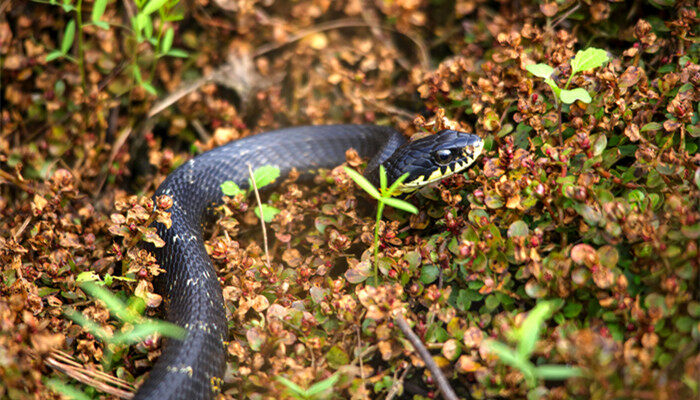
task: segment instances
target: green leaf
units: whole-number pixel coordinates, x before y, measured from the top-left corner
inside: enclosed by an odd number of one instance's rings
[[[607,146],[607,137],[604,133],[600,133],[593,143],[593,156],[597,156],[601,155]]]
[[[577,88],[572,90],[561,89],[559,97],[563,103],[568,104],[573,104],[577,99],[585,103],[590,103],[592,99],[589,94],[585,89],[581,88]]]
[[[53,50],[46,56],[45,60],[48,62],[62,57],[65,55],[58,50]]]
[[[412,204],[400,199],[386,197],[379,200],[387,205],[414,214],[418,214],[418,209]]]
[[[509,238],[514,237],[526,237],[529,233],[529,227],[523,220],[519,220],[512,223],[507,231],[507,235]]]
[[[539,338],[539,333],[544,321],[551,315],[552,307],[549,302],[539,302],[529,313],[519,330],[520,339],[517,346],[518,355],[523,358],[529,358],[534,350],[536,343]]]
[[[180,58],[185,58],[189,57],[188,53],[186,51],[179,49],[172,49],[165,54],[168,56]]]
[[[75,20],[71,19],[68,23],[65,29],[64,34],[61,45],[61,53],[65,55],[69,50],[73,43],[75,35]]]
[[[143,29],[145,21],[148,17],[146,15],[142,14],[137,14],[136,16],[132,18],[132,27],[136,37],[137,41],[140,43],[143,41],[142,34]]]
[[[337,373],[332,375],[328,378],[313,385],[308,389],[306,391],[306,395],[311,398],[331,389],[335,384],[338,380],[340,376]]]
[[[237,194],[246,193],[233,181],[224,181],[220,186],[222,191],[224,195],[233,197],[239,195]]]
[[[255,181],[256,185],[259,189],[272,183],[280,176],[280,170],[278,167],[270,166],[262,166],[253,171],[253,177]],[[252,184],[249,179],[249,184],[252,188]]]
[[[389,196],[393,196],[395,191],[397,187],[407,179],[409,175],[408,171],[407,173],[405,173],[396,180],[387,190],[387,192]]]
[[[571,63],[572,71],[572,75],[581,72],[590,70],[604,65],[609,59],[606,50],[595,48],[587,48],[587,49],[578,51]]]
[[[117,333],[108,341],[112,344],[120,345],[121,344],[134,344],[139,342],[156,333],[164,336],[181,340],[185,338],[187,331],[182,327],[163,321],[145,320],[134,325],[132,329],[125,332]]]
[[[89,282],[93,282],[97,284],[103,284],[98,274],[93,271],[84,271],[77,275],[76,282],[80,284],[80,283]]]
[[[148,82],[143,81],[139,83],[146,91],[155,96],[159,95],[157,89]]]
[[[168,1],[169,0],[150,0],[146,5],[141,12],[141,13],[145,15],[149,15],[162,8]]]
[[[100,325],[86,317],[81,313],[71,308],[65,310],[65,315],[76,323],[80,325],[87,331],[97,338],[103,341],[107,341],[110,337],[109,335]]]
[[[91,15],[91,20],[96,24],[99,22],[105,11],[108,0],[96,0],[93,5],[93,7]]]
[[[497,355],[502,362],[518,369],[524,376],[528,382],[529,385],[534,385],[535,381],[535,368],[533,364],[526,359],[519,357],[517,353],[507,346],[505,344],[488,339],[485,344],[489,350]]]
[[[98,299],[103,302],[112,315],[119,319],[121,322],[132,323],[141,317],[136,313],[123,302],[120,299],[107,289],[90,282],[86,282],[79,286],[91,296]]]
[[[547,78],[546,80],[545,78],[545,83],[549,85],[551,89],[557,98],[558,100],[560,97],[561,90],[551,78]]]
[[[545,365],[540,365],[535,368],[536,374],[539,378],[550,380],[564,380],[569,378],[582,376],[582,372],[579,368],[562,365],[557,365],[543,364]]]
[[[143,20],[143,31],[145,38],[150,39],[148,40],[154,39],[153,36],[153,20],[149,17],[145,16]]]
[[[98,27],[105,30],[109,30],[109,25],[107,22],[103,21],[94,21],[93,24]]]
[[[56,392],[67,398],[74,400],[89,400],[92,398],[78,389],[72,386],[67,384],[60,380],[56,379],[50,379],[46,381],[46,385]]]
[[[422,267],[420,279],[422,283],[427,284],[434,282],[437,278],[439,274],[439,268],[435,265],[429,264]]]
[[[348,167],[344,167],[345,171],[355,183],[363,189],[374,198],[378,201],[382,197],[377,189],[363,176],[356,171]]]
[[[573,302],[569,302],[563,307],[562,312],[566,318],[573,318],[577,316],[582,310],[584,306],[580,303]]]
[[[380,185],[380,189],[382,193],[385,193],[387,189],[387,180],[386,171],[383,165],[380,165],[379,168]]]
[[[500,302],[499,298],[495,295],[493,294],[489,294],[484,300],[484,305],[486,309],[486,310],[491,311],[495,310],[500,304]]]
[[[275,379],[276,380],[284,385],[288,390],[302,398],[306,396],[306,390],[302,388],[295,383],[288,379],[281,376],[276,376]]]
[[[550,65],[540,63],[541,64],[530,65],[526,66],[526,70],[532,74],[538,77],[546,79],[551,77],[554,70]]]
[[[280,211],[280,210],[274,207],[270,206],[266,204],[262,204],[261,206],[263,211],[263,220],[268,223],[270,223],[273,219]],[[254,211],[257,217],[260,218],[260,207],[255,207]]]
[[[326,360],[331,368],[337,369],[349,363],[349,357],[345,351],[340,347],[336,345],[332,347],[326,354]]]
[[[174,31],[172,27],[169,27],[166,31],[163,38],[161,45],[161,52],[165,54],[167,54],[170,50],[171,49],[174,37]]]
[[[640,128],[640,132],[652,131],[656,131],[661,129],[663,126],[662,124],[655,122],[651,122],[646,124]]]

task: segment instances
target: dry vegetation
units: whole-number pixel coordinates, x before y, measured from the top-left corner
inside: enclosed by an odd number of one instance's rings
[[[59,398],[47,386],[47,378],[60,378],[93,398],[128,394],[131,387],[69,379],[65,371],[96,370],[137,385],[159,352],[159,341],[148,338],[131,347],[103,343],[64,315],[67,307],[79,310],[109,333],[131,330],[78,287],[79,281],[96,280],[136,308],[144,304],[148,315],[157,316],[161,300],[150,283],[160,270],[138,241],[158,241],[148,226],[153,219],[151,193],[170,171],[193,155],[242,136],[284,126],[349,122],[391,124],[410,134],[448,126],[477,133],[486,140],[485,153],[468,173],[448,179],[410,199],[422,212],[415,216],[389,209],[382,225],[379,266],[383,285],[369,286],[374,206],[339,168],[321,175],[313,188],[289,182],[267,200],[281,211],[270,225],[271,267],[267,267],[253,197],[230,199],[207,238],[207,247],[220,273],[230,325],[225,398],[284,398],[286,386],[273,379],[282,375],[304,388],[338,373],[328,398],[438,398],[433,378],[393,322],[390,314],[401,309],[461,398],[596,398],[674,399],[698,397],[700,376],[700,257],[699,51],[696,1],[469,1],[195,0],[152,14],[157,46],[139,41],[130,21],[144,6],[131,0],[107,2],[101,26],[88,23],[96,2],[84,0],[79,13],[35,1],[1,0],[0,5],[0,56],[2,60],[0,159],[0,398]],[[555,311],[542,331],[530,361],[579,367],[583,376],[563,381],[545,380],[528,387],[521,370],[505,365],[484,345],[486,337],[514,346],[511,337],[538,301],[552,299]],[[550,87],[524,68],[540,62],[554,67],[554,81],[563,88],[571,75],[570,59],[587,46],[605,49],[612,59],[602,67],[575,75],[569,86],[586,89],[593,101],[558,106]],[[147,120],[159,99],[202,76],[201,85]],[[69,22],[81,16],[73,42],[63,46]],[[172,28],[172,47],[189,53],[164,55],[167,28]],[[78,364],[71,364],[55,350],[69,354]],[[166,21],[179,12],[184,19]]]

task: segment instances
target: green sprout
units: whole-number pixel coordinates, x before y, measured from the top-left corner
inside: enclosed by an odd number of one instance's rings
[[[363,176],[356,171],[344,166],[345,171],[355,183],[367,192],[368,194],[379,202],[376,217],[374,235],[374,272],[375,284],[379,285],[378,270],[379,229],[384,207],[387,205],[410,213],[417,214],[418,210],[415,206],[405,201],[393,197],[397,192],[398,186],[410,175],[406,173],[400,177],[387,189],[387,178],[385,169],[381,164],[379,169],[380,179],[380,191],[376,188]]]
[[[526,70],[536,76],[544,79],[555,95],[555,99],[557,103],[562,102],[566,104],[571,104],[578,100],[586,103],[590,103],[592,99],[587,91],[582,88],[578,88],[570,90],[568,88],[572,79],[577,73],[588,71],[601,66],[605,64],[609,59],[606,50],[595,48],[586,48],[588,49],[578,51],[571,63],[571,74],[563,89],[558,87],[551,77],[554,71],[552,67],[546,64],[527,65]]]
[[[535,365],[530,361],[544,323],[551,315],[554,310],[553,302],[540,302],[529,312],[521,327],[512,332],[511,339],[516,342],[516,348],[514,349],[503,343],[492,340],[486,340],[486,347],[498,356],[501,362],[517,369],[522,373],[532,394],[536,397],[535,387],[540,380],[563,380],[573,377],[581,376],[582,372],[579,368],[570,366],[549,364]]]
[[[119,354],[131,345],[142,341],[148,337],[155,334],[178,339],[183,339],[186,333],[183,328],[168,322],[146,318],[141,315],[144,308],[143,301],[137,298],[127,304],[121,300],[107,289],[94,282],[84,282],[80,286],[86,293],[102,302],[109,311],[112,316],[119,320],[123,328],[115,333],[111,333],[104,329],[97,323],[71,307],[65,310],[66,316],[83,327],[89,333],[106,344],[104,361],[108,362],[112,359],[111,355]]]
[[[324,399],[330,397],[330,391],[339,378],[339,374],[333,374],[328,378],[314,384],[307,389],[305,389],[288,379],[278,375],[275,379],[286,387],[287,394],[298,400],[311,400]]]
[[[281,172],[279,168],[272,166],[263,166],[253,170],[253,177],[255,181],[255,187],[260,188],[268,185],[274,182],[279,177]],[[246,190],[241,189],[235,182],[230,180],[223,182],[220,186],[224,195],[232,197],[242,194],[245,198],[253,191],[254,185],[250,178],[248,180],[248,189]],[[267,204],[261,204],[262,212],[262,219],[268,223],[280,212],[280,210]],[[257,217],[261,219],[260,208],[255,208],[254,211]]]

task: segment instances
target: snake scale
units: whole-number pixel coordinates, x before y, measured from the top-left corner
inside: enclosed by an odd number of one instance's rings
[[[204,245],[203,226],[213,209],[222,202],[221,184],[231,179],[243,189],[248,186],[249,166],[253,169],[267,165],[278,167],[281,172],[280,182],[292,169],[302,172],[334,167],[344,162],[346,151],[352,147],[364,158],[370,158],[364,175],[377,184],[379,164],[386,166],[389,184],[405,173],[409,173],[402,190],[408,191],[461,170],[470,165],[482,150],[483,143],[478,136],[454,131],[444,131],[410,143],[394,128],[371,125],[326,125],[290,128],[249,136],[206,152],[190,160],[171,173],[156,190],[155,196],[167,195],[172,198],[171,216],[172,226],[168,230],[161,224],[156,224],[158,234],[166,243],[162,248],[152,249],[159,265],[166,271],[157,278],[156,289],[165,299],[167,320],[186,329],[187,335],[183,340],[169,339],[164,345],[162,354],[136,394],[134,399],[213,399],[221,391],[225,366],[227,330],[222,289]]]

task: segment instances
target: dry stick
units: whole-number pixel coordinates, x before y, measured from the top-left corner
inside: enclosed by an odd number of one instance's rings
[[[396,378],[394,382],[389,390],[389,391],[385,400],[391,400],[397,395],[399,387],[399,385],[403,385],[403,383],[407,374],[410,370],[411,368],[410,364],[406,366],[406,367],[397,381]]]
[[[105,393],[124,399],[132,399],[135,390],[132,385],[127,382],[100,371],[90,370],[75,361],[68,354],[54,350],[51,354],[44,362],[49,366],[64,373],[74,379],[80,382],[93,387]]]
[[[563,15],[559,18],[557,20],[552,26],[551,28],[553,29],[567,18],[580,7],[580,4],[576,4],[575,6],[570,9]]]
[[[109,156],[107,164],[107,170],[103,173],[94,196],[96,199],[101,192],[101,191],[109,175],[109,166],[111,166],[114,160],[125,143],[133,131],[132,127],[126,127],[120,134],[117,139],[114,143]]]
[[[445,400],[458,400],[457,396],[444,375],[433,359],[431,355],[416,334],[412,330],[404,318],[400,315],[394,318],[397,325],[419,354],[435,379],[440,390]]]
[[[21,178],[15,176],[5,171],[0,169],[0,184],[3,183],[3,179],[8,182],[18,187],[28,193],[31,194],[37,193],[34,189],[22,181]]]
[[[264,248],[266,256],[267,262],[267,266],[272,272],[271,261],[268,248],[268,242],[264,217],[262,205],[259,193],[250,164],[247,164],[250,178],[254,191],[259,209],[259,215],[261,223],[263,235],[264,243]]]

